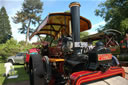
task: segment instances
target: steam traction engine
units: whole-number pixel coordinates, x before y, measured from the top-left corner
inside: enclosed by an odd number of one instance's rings
[[[35,31],[30,37],[30,39],[35,35],[41,36],[39,35],[44,34],[46,35],[45,42],[49,42],[51,43],[46,43],[41,45],[42,47],[39,54],[33,55],[30,56],[29,67],[30,84],[33,85],[81,85],[90,84],[97,81],[109,78],[115,76],[119,76],[124,77],[124,70],[121,68],[117,67],[113,67],[111,66],[112,56],[111,51],[107,48],[103,46],[100,46],[96,47],[90,51],[85,51],[88,46],[88,43],[84,42],[80,42],[80,32],[87,30],[91,28],[91,24],[89,20],[81,16],[80,15],[80,4],[76,2],[74,2],[69,5],[71,9],[71,13],[51,13],[46,17],[42,23]]]

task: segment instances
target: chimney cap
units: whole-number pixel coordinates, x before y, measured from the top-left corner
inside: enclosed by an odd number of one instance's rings
[[[71,2],[69,6],[70,8],[74,6],[79,6],[80,8],[80,3],[78,2],[72,2],[72,4]]]

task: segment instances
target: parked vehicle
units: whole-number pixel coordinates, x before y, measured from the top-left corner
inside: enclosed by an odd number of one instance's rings
[[[80,42],[80,32],[90,29],[91,29],[91,22],[87,19],[81,16],[80,15],[80,4],[76,2],[72,2],[69,6],[71,9],[71,13],[51,13],[49,14],[32,34],[29,38],[31,39],[32,37],[36,35],[40,36],[41,34],[45,34],[46,36],[45,41],[49,42],[49,44],[43,44],[41,48],[40,49],[40,53],[35,55],[30,55],[29,64],[29,69],[30,85],[84,85],[93,83],[99,81],[103,81],[94,85],[110,85],[111,82],[105,81],[105,79],[112,78],[114,78],[114,81],[116,81],[123,82],[119,85],[127,85],[128,83],[123,77],[125,76],[124,69],[116,66],[111,66],[112,60],[112,55],[111,51],[107,48],[103,46],[100,46],[93,49],[90,52],[82,51],[89,47],[87,42]],[[118,83],[114,82],[115,83],[111,85],[117,84]]]
[[[17,53],[15,56],[11,56],[7,58],[7,61],[12,63],[13,64],[24,64],[24,60],[26,55],[26,52],[19,52],[21,53]]]

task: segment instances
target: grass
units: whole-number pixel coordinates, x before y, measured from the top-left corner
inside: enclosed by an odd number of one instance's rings
[[[29,80],[29,77],[27,73],[25,72],[24,67],[23,65],[14,65],[16,74],[18,75],[18,78],[14,79],[8,79],[2,76],[5,72],[4,63],[0,62],[0,85],[2,85],[10,83],[15,83],[25,81],[25,80]],[[0,60],[1,62],[1,58]]]
[[[5,71],[6,70],[2,68],[4,68],[4,63],[0,63],[0,85],[2,85],[4,83],[5,77],[2,77],[2,76]]]
[[[23,65],[14,65],[15,69],[17,75],[19,75],[18,78],[14,79],[5,79],[4,84],[10,83],[14,83],[15,81],[15,83],[27,80],[29,80],[28,74],[25,72],[24,67]]]
[[[6,62],[6,57],[1,57],[0,55],[0,63],[2,63]]]

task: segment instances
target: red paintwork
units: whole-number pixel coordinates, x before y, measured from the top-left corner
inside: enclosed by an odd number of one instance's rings
[[[61,56],[62,54],[61,47],[59,46],[55,47],[49,47],[49,56]]]
[[[29,63],[30,55],[30,53],[37,53],[41,50],[40,49],[34,48],[30,49],[29,48],[27,55],[26,53],[26,57],[25,62],[28,63]]]
[[[37,53],[40,51],[40,50],[41,49],[33,48],[31,50],[30,48],[28,52],[30,53],[34,53],[32,52]]]
[[[53,76],[48,84],[49,85],[54,85],[55,83],[55,78]]]
[[[110,49],[112,52],[117,50],[114,48],[110,48]]]
[[[58,72],[62,74],[64,74],[64,70],[63,65],[64,67],[64,62],[61,62],[59,65],[59,67]]]
[[[25,60],[28,64],[29,62],[30,54],[26,54],[26,60]]]
[[[121,40],[120,43],[123,44],[127,42],[128,40],[128,38],[124,38],[124,40]],[[121,48],[126,48],[126,46],[125,45],[121,45]]]
[[[128,40],[128,38],[124,38],[124,40],[121,40],[120,43],[125,43],[123,42]]]
[[[86,83],[87,82],[96,80],[108,77],[121,74],[122,77],[125,77],[124,69],[123,68],[115,67],[111,67],[110,69],[103,73],[104,72],[98,71],[82,71],[73,73],[70,77],[71,81],[71,85],[81,85],[82,83]],[[81,76],[84,75],[86,76]]]
[[[112,54],[98,54],[98,61],[111,60],[112,58]]]
[[[121,40],[120,43],[123,43],[125,41]]]

